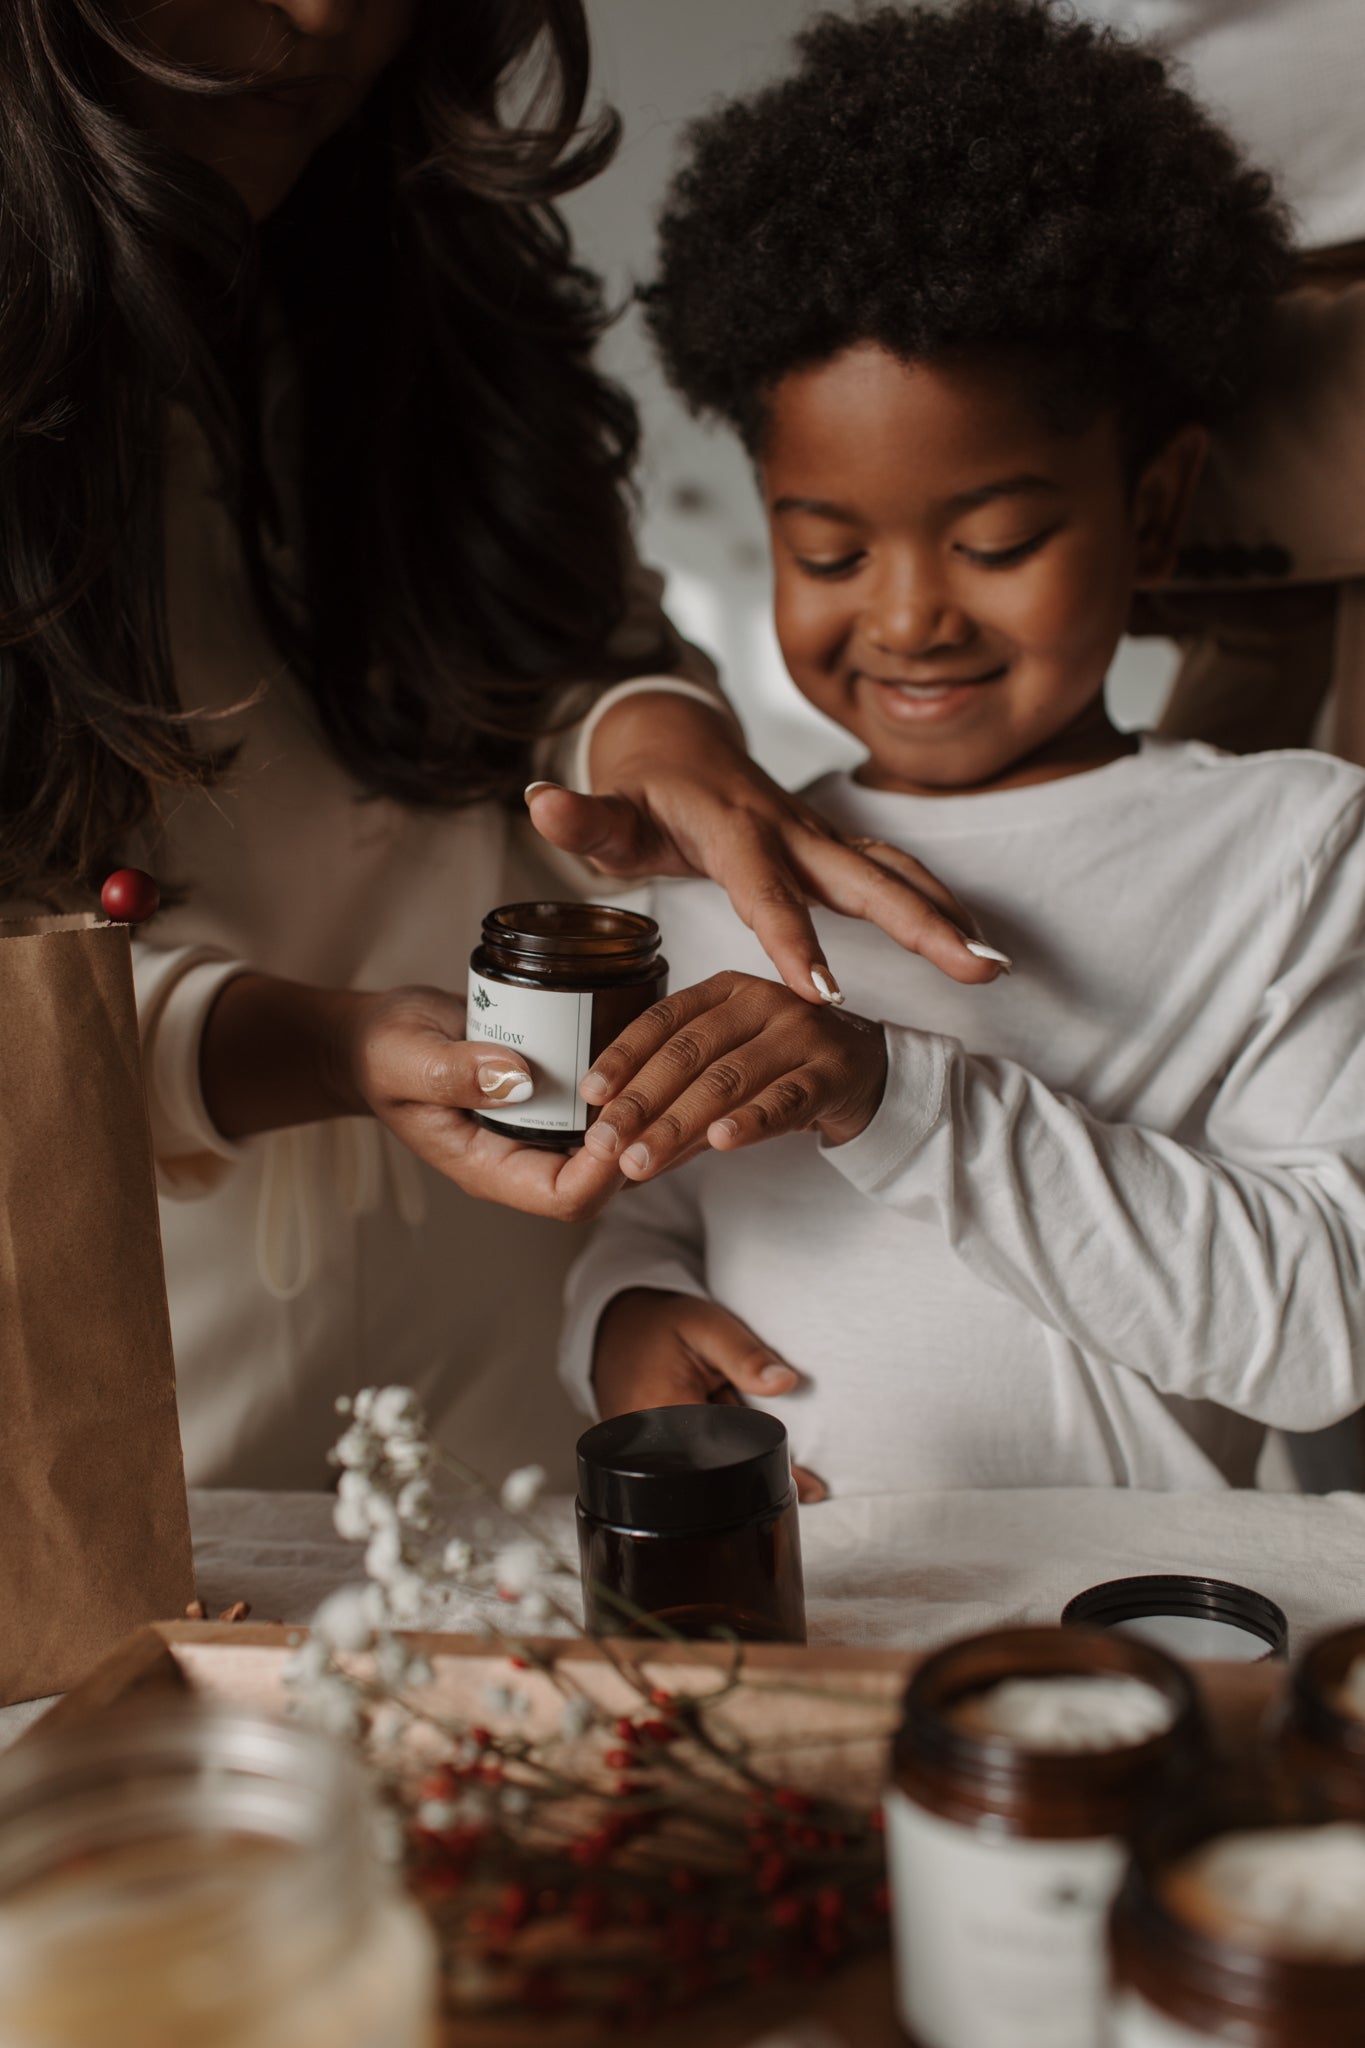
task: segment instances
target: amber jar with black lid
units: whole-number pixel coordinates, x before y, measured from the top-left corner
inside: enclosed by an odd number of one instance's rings
[[[1311,1794],[1305,1801],[1293,1787],[1244,1784],[1230,1790],[1218,1788],[1193,1804],[1172,1805],[1141,1831],[1113,1911],[1111,1929],[1113,1988],[1108,2040],[1113,2048],[1319,2048],[1365,2048],[1365,1913],[1361,1917],[1362,1941],[1357,1953],[1341,1957],[1307,1952],[1303,1941],[1287,1946],[1262,1928],[1253,1935],[1233,1910],[1220,1912],[1216,1891],[1201,1873],[1200,1857],[1212,1850],[1236,1849],[1240,1838],[1250,1852],[1263,1857],[1280,1839],[1300,1853],[1320,1832],[1325,1842],[1341,1826],[1356,1835],[1360,1871],[1365,1876],[1365,1832],[1357,1821],[1336,1821]]]
[[[1188,1782],[1204,1750],[1203,1726],[1192,1679],[1167,1653],[1129,1637],[1069,1627],[1020,1627],[970,1637],[932,1655],[912,1678],[894,1747],[886,1814],[900,2017],[918,2048],[1099,2048],[1106,2000],[1105,1918],[1122,1876],[1128,1839],[1147,1806]],[[991,1724],[992,1709],[1023,1691],[1033,1703],[1082,1698],[1109,1715],[1110,1726],[1090,1729],[1088,1746],[1044,1746],[1042,1734],[1003,1734]]]
[[[642,1410],[614,1417],[587,1430],[579,1441],[577,1519],[586,1626],[594,1634],[671,1634],[689,1638],[736,1637],[742,1640],[804,1642],[806,1633],[797,1504],[785,1427],[776,1417],[757,1410],[727,1405],[687,1405]]]
[[[1365,1622],[1319,1638],[1300,1658],[1292,1673],[1276,1745],[1279,1767],[1299,1788],[1301,1797],[1317,1799],[1335,1812],[1365,1821]]]
[[[502,906],[483,918],[481,941],[470,960],[467,1031],[470,1041],[502,1046],[521,1055],[531,1067],[535,1091],[526,1101],[507,1100],[477,1114],[480,1124],[526,1143],[565,1150],[579,1143],[598,1110],[582,1101],[577,1088],[602,1050],[667,991],[668,967],[659,953],[660,935],[653,918],[621,908],[573,902],[537,902]]]

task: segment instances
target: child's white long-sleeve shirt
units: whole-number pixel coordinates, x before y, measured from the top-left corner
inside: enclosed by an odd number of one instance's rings
[[[1115,1484],[1174,1489],[1250,1483],[1264,1424],[1314,1429],[1365,1402],[1365,773],[1318,755],[1284,753],[1237,759],[1200,745],[1145,740],[1139,752],[1085,775],[993,794],[923,799],[879,793],[831,775],[806,794],[838,828],[911,848],[973,909],[987,938],[1013,956],[1014,974],[982,989],[958,986],[869,927],[822,916],[821,933],[852,1010],[886,1021],[890,1060],[884,1101],[864,1133],[838,1148],[805,1134],[699,1161],[614,1203],[570,1282],[563,1377],[588,1408],[594,1328],[606,1303],[629,1286],[709,1295],[738,1315],[806,1377],[801,1391],[768,1404],[788,1422],[794,1455],[842,1493],[949,1487]],[[772,978],[756,942],[709,883],[663,885],[659,909],[675,989],[727,966]]]

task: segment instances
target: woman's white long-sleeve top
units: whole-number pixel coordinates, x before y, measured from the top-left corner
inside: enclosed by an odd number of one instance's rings
[[[162,1199],[161,1215],[187,1469],[192,1483],[288,1487],[326,1484],[336,1396],[371,1382],[407,1382],[423,1392],[441,1436],[495,1478],[508,1463],[536,1459],[567,1480],[576,1428],[553,1375],[562,1276],[582,1233],[469,1199],[372,1122],[358,1119],[312,1125],[233,1145],[216,1132],[200,1095],[199,1048],[206,1015],[225,981],[246,968],[321,986],[376,989],[421,982],[462,994],[482,915],[500,901],[594,891],[585,870],[555,860],[529,829],[494,803],[440,813],[361,796],[321,741],[305,698],[266,637],[248,589],[233,522],[215,492],[202,437],[180,416],[170,440],[167,492],[167,580],[172,660],[183,707],[203,714],[202,740],[238,750],[222,782],[171,801],[160,840],[139,855],[178,894],[134,949],[148,1099]],[[582,781],[581,728],[540,771]]]

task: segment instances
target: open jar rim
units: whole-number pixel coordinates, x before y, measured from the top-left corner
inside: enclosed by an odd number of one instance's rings
[[[1236,2039],[1261,2048],[1365,2048],[1365,1963],[1287,1955],[1191,1925],[1168,1901],[1161,1880],[1205,1843],[1236,1833],[1328,1824],[1328,1815],[1299,1805],[1292,1788],[1281,1785],[1274,1791],[1228,1771],[1205,1786],[1198,1801],[1169,1805],[1145,1822],[1132,1843],[1128,1869],[1112,1910],[1111,1933],[1117,1983],[1181,2024],[1211,2028],[1237,2027]]]
[[[1026,1831],[1069,1838],[1110,1832],[1124,1824],[1116,1810],[1145,1779],[1201,1752],[1204,1722],[1191,1674],[1165,1652],[1137,1639],[1068,1626],[1020,1627],[987,1632],[951,1643],[927,1658],[910,1680],[901,1724],[893,1745],[893,1771],[904,1790],[936,1788],[953,1802],[1006,1821],[1012,1810],[1034,1809],[1034,1824]],[[952,1708],[993,1686],[1014,1678],[1125,1676],[1145,1682],[1163,1695],[1173,1709],[1168,1726],[1138,1742],[1091,1750],[1048,1751],[1027,1748],[1007,1737],[965,1726],[953,1717]]]
[[[1365,1659],[1365,1622],[1330,1633],[1314,1642],[1295,1664],[1290,1680],[1287,1719],[1294,1729],[1316,1743],[1347,1753],[1365,1769],[1365,1719],[1337,1706],[1332,1697],[1357,1659]]]
[[[642,962],[651,959],[658,951],[661,936],[657,922],[646,914],[601,904],[544,900],[500,906],[482,920],[482,943],[497,953],[524,955],[543,960],[619,961]]]

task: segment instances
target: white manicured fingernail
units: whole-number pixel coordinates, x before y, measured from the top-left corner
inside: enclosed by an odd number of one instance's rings
[[[835,1006],[843,1005],[845,998],[829,969],[812,968],[810,976],[813,985],[822,1001]]]
[[[1012,960],[1007,954],[981,941],[968,940],[964,942],[968,951],[977,958],[1000,965],[1007,972],[1012,969]]]
[[[523,800],[527,802],[537,793],[542,790],[561,788],[559,784],[547,779],[532,780],[523,790]]]
[[[476,1070],[480,1091],[491,1100],[503,1104],[519,1104],[529,1100],[534,1093],[534,1083],[531,1077],[520,1069],[483,1065]]]

